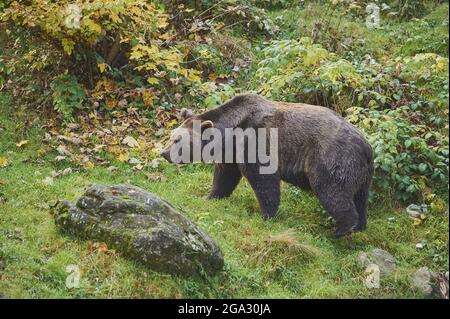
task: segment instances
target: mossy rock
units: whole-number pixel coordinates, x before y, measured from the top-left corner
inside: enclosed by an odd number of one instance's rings
[[[214,274],[222,269],[224,263],[221,251],[216,242],[212,239],[199,227],[180,213],[170,204],[151,193],[130,185],[92,185],[78,200],[76,204],[66,201],[60,201],[51,209],[57,226],[62,230],[73,235],[88,239],[105,242],[122,254],[143,263],[153,270],[183,275],[192,275],[199,274],[202,270],[210,274]]]

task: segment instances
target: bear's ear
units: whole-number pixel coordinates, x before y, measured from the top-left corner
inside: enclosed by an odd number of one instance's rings
[[[201,128],[204,129],[214,127],[214,123],[210,120],[205,120],[207,121],[203,121],[201,124]]]
[[[184,108],[181,111],[181,119],[184,120],[185,120],[193,116],[194,115],[192,111],[192,110]]]

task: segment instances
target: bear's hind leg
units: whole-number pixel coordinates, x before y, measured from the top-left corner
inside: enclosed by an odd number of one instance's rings
[[[355,231],[362,231],[366,228],[367,220],[367,214],[368,192],[368,187],[363,187],[356,193],[354,197],[354,201],[358,215],[359,215],[359,220],[357,225],[355,229]]]
[[[334,218],[336,225],[336,229],[333,234],[333,238],[336,239],[344,236],[354,231],[358,225],[359,217],[352,197],[347,195],[340,192],[326,191],[320,190],[316,193],[321,203],[330,215]]]
[[[208,196],[209,199],[216,198],[224,198],[230,196],[231,194],[237,186],[242,176],[240,170],[236,164],[216,164],[215,166],[212,190]]]

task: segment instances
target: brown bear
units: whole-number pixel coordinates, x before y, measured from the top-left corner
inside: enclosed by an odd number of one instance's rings
[[[189,112],[184,112],[184,121],[176,131],[182,128],[187,130],[192,137],[194,123],[199,121],[202,134],[207,128],[214,128],[221,132],[229,128],[253,129],[262,128],[276,128],[278,137],[277,164],[276,170],[269,174],[261,174],[261,166],[267,165],[258,160],[251,162],[246,156],[243,161],[236,161],[236,155],[232,155],[232,160],[225,161],[225,155],[218,155],[222,160],[215,161],[215,169],[212,189],[208,198],[223,198],[229,196],[237,186],[242,176],[247,178],[258,199],[263,218],[270,218],[276,215],[280,200],[280,180],[286,181],[303,189],[312,190],[328,213],[335,219],[336,227],[333,237],[338,238],[355,231],[362,231],[366,228],[368,194],[373,174],[373,160],[371,147],[359,131],[342,117],[326,107],[297,103],[289,103],[269,101],[255,94],[241,94],[216,108],[199,115],[194,115]],[[184,143],[174,133],[170,143],[160,154],[171,163],[172,153],[177,144]],[[245,138],[245,143],[233,142],[233,151],[249,147],[249,139]],[[191,150],[188,162],[193,162],[192,139],[187,147]],[[205,148],[209,140],[201,140],[201,149]]]

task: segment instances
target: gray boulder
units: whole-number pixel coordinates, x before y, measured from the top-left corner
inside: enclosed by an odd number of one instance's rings
[[[214,274],[222,269],[224,262],[220,247],[202,229],[181,214],[171,205],[153,194],[136,187],[128,185],[113,185],[109,186],[95,185],[86,190],[85,194],[79,198],[76,204],[66,201],[60,201],[51,209],[56,225],[62,230],[73,235],[104,242],[125,256],[132,258],[146,265],[153,270],[183,275],[192,275],[199,274],[202,270],[210,274]]]
[[[413,284],[415,288],[416,288],[424,294],[426,295],[430,295],[433,291],[433,277],[436,275],[427,268],[428,267],[423,267],[419,269],[418,269],[413,276]]]
[[[370,264],[374,264],[379,266],[380,271],[385,274],[390,274],[395,270],[396,266],[396,259],[388,252],[384,250],[377,248],[373,248],[370,252],[366,253],[361,253],[359,256],[359,260],[362,266],[366,267]]]

